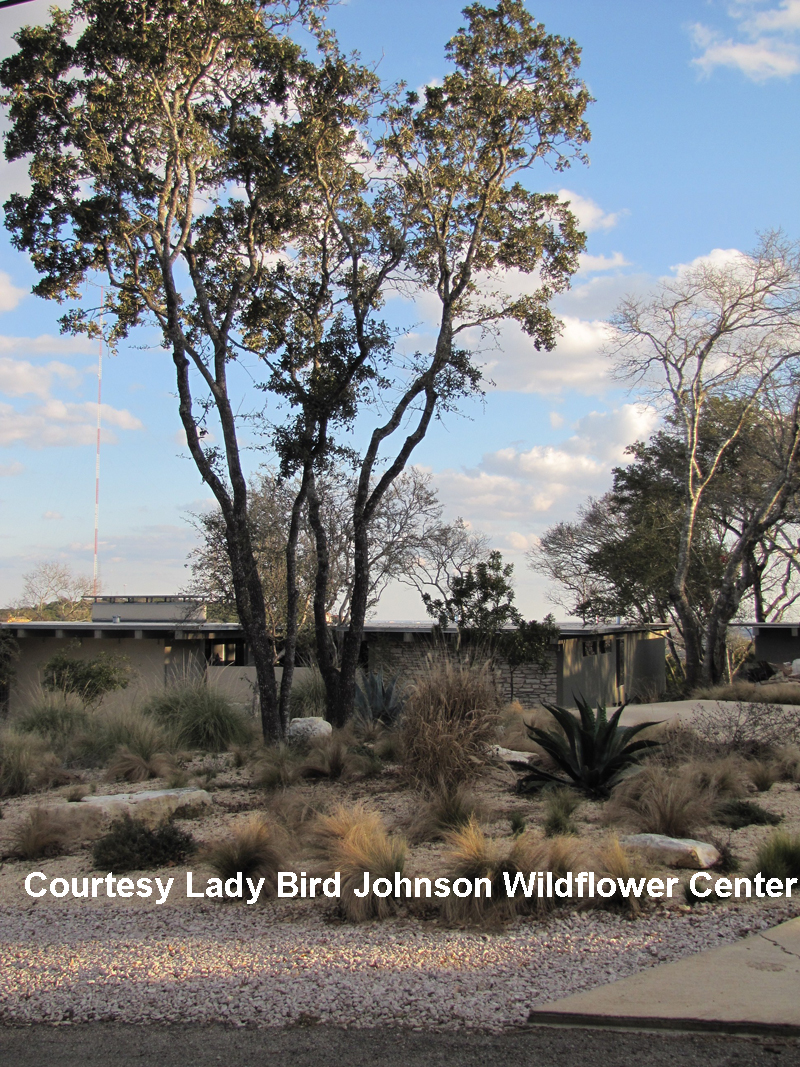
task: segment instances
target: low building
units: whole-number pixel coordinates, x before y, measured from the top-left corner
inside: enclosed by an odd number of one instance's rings
[[[584,697],[593,704],[602,703],[608,706],[633,701],[648,701],[664,696],[665,686],[666,639],[669,628],[667,624],[631,625],[589,625],[562,623],[550,650],[548,667],[543,672],[537,665],[521,666],[512,671],[502,658],[495,663],[495,676],[504,700],[516,699],[528,707],[545,701],[573,708],[578,697]],[[440,636],[434,633],[430,623],[416,622],[366,622],[361,661],[363,667],[412,678],[424,670],[429,656],[440,646],[453,648],[456,634],[454,628]]]
[[[192,598],[143,596],[93,597],[90,622],[35,622],[11,621],[0,626],[16,638],[20,652],[15,680],[5,698],[6,710],[15,711],[27,704],[40,686],[43,667],[59,651],[90,659],[102,652],[123,655],[133,671],[130,686],[106,697],[106,706],[129,707],[172,682],[202,677],[241,704],[255,708],[255,672],[242,628],[236,623],[208,622],[203,603]],[[513,671],[500,659],[495,665],[495,676],[504,700],[513,698],[528,706],[547,701],[574,707],[577,696],[610,706],[628,701],[652,700],[664,694],[667,625],[587,625],[561,624],[544,671],[535,666],[518,667]],[[429,622],[367,622],[361,652],[361,667],[412,679],[422,671],[430,654],[443,643],[453,649],[455,632],[437,635]],[[298,679],[307,669],[297,668]]]

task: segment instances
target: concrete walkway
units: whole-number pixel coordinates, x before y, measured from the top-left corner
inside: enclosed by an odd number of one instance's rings
[[[639,1029],[669,1029],[800,1036],[800,917],[732,945],[704,952],[532,1010],[528,1021],[533,1024],[627,1027]]]

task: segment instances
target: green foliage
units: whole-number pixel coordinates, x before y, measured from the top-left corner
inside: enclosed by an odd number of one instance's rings
[[[246,717],[227,697],[202,681],[174,685],[152,697],[145,703],[144,710],[174,732],[180,746],[212,752],[227,751],[232,745],[245,744],[253,739],[253,727]]]
[[[715,809],[715,821],[731,829],[739,829],[749,825],[778,825],[781,821],[781,816],[772,813],[750,801],[738,799],[733,799],[720,803]]]
[[[517,810],[511,813],[509,820],[510,829],[513,836],[518,836],[525,832],[526,826],[526,820],[523,814]]]
[[[622,728],[618,724],[625,705],[620,706],[608,720],[604,705],[599,705],[596,714],[585,700],[581,698],[576,701],[580,717],[565,708],[549,704],[544,704],[562,731],[545,730],[532,726],[527,727],[529,737],[540,746],[563,773],[567,775],[567,780],[541,768],[517,762],[511,765],[527,772],[516,784],[520,792],[536,791],[544,783],[572,784],[589,796],[606,796],[625,770],[637,761],[645,751],[659,747],[659,742],[644,739],[632,740],[638,733],[658,723],[648,722]]]
[[[42,687],[48,691],[74,694],[87,706],[93,706],[108,692],[126,688],[130,682],[131,670],[126,657],[110,653],[101,653],[96,657],[85,659],[77,658],[66,652],[58,652],[43,666]]]
[[[126,814],[112,823],[108,833],[96,841],[92,849],[93,864],[95,869],[116,874],[132,870],[147,870],[182,863],[195,851],[196,845],[191,835],[178,827],[171,821],[166,821],[154,829]]]
[[[404,701],[399,689],[397,677],[385,680],[382,671],[364,674],[356,690],[355,707],[355,717],[364,726],[382,725],[388,728],[396,726],[403,709]]]
[[[520,616],[513,604],[514,592],[511,580],[513,573],[513,564],[503,565],[502,553],[493,550],[487,559],[470,568],[462,575],[456,575],[450,580],[449,596],[435,599],[429,593],[424,593],[422,598],[429,615],[437,620],[440,627],[455,624],[460,632],[467,631],[484,638],[492,637],[507,625],[519,623]]]
[[[158,755],[173,751],[176,746],[174,731],[161,725],[152,718],[135,709],[127,709],[120,711],[98,713],[90,720],[87,729],[76,738],[75,749],[79,759],[91,765],[101,765],[108,762],[120,749],[127,749],[146,762]]]

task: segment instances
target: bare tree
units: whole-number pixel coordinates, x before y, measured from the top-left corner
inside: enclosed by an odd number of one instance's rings
[[[30,610],[35,620],[55,619],[66,621],[89,618],[89,610],[83,598],[92,595],[93,581],[89,576],[75,574],[67,564],[52,560],[40,563],[37,567],[23,575],[22,610]]]
[[[800,448],[800,397],[796,362],[800,349],[800,252],[776,233],[765,236],[754,254],[738,254],[727,262],[703,261],[684,270],[650,297],[625,299],[613,320],[615,338],[610,350],[619,376],[643,386],[673,422],[685,445],[685,462],[682,474],[683,510],[677,555],[669,596],[683,628],[688,685],[709,684],[718,681],[724,672],[727,624],[737,611],[746,583],[742,581],[742,566],[750,547],[781,520],[794,493]],[[686,590],[700,507],[756,409],[771,409],[775,465],[738,534],[730,536],[724,576],[703,633],[698,625]],[[701,449],[701,426],[706,409],[715,400],[735,401],[738,413],[712,449]]]

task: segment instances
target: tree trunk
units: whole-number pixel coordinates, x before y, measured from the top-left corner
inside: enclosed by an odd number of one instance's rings
[[[325,686],[327,718],[335,726],[344,725],[338,718],[339,685],[340,673],[337,667],[337,654],[331,635],[327,617],[327,601],[330,561],[328,539],[320,511],[320,502],[313,473],[309,476],[308,489],[309,518],[314,536],[317,564],[313,608],[318,666]]]
[[[293,504],[285,551],[286,559],[286,576],[287,606],[286,629],[283,658],[283,672],[280,689],[279,716],[282,730],[285,731],[289,721],[289,704],[294,672],[298,630],[298,612],[299,592],[297,586],[297,545],[299,537],[302,512],[307,496],[310,469],[307,464],[304,469],[300,487]]]

